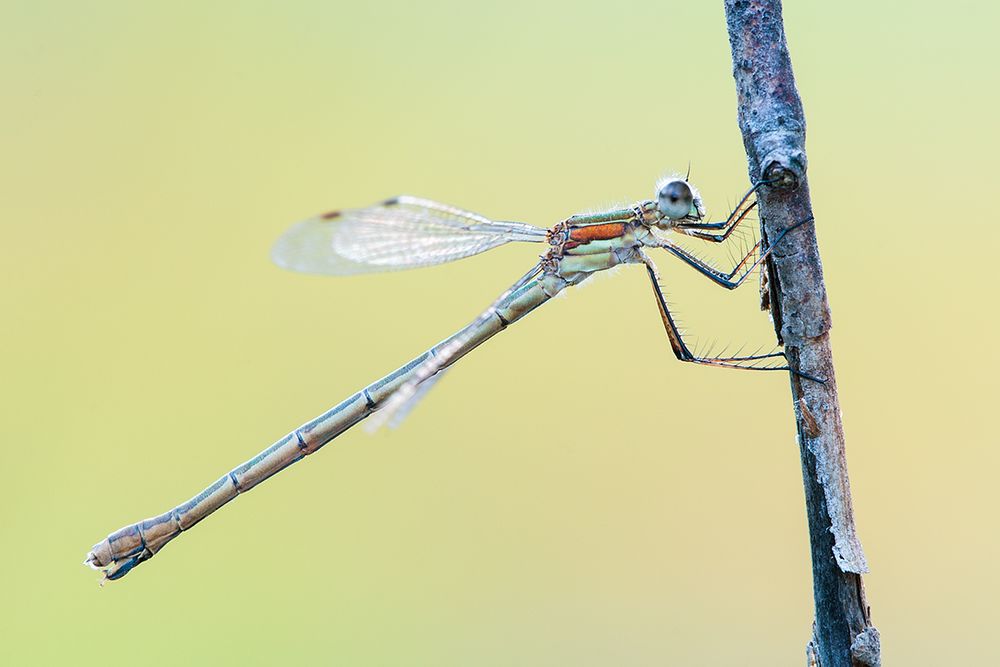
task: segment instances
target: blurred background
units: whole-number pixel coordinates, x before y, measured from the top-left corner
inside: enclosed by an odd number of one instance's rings
[[[418,271],[337,279],[283,273],[268,261],[269,246],[290,223],[320,211],[366,204],[401,192],[423,195],[493,216],[548,226],[574,212],[650,197],[659,174],[691,168],[715,219],[747,187],[722,2],[569,3],[73,2],[8,0],[0,6],[0,183],[0,360],[0,436],[4,445],[0,516],[8,573],[0,606],[0,651],[10,665],[338,664],[347,665],[800,665],[812,620],[812,589],[801,475],[786,377],[681,365],[672,357],[642,269],[624,268],[546,306],[460,363],[398,431],[369,435],[358,428],[208,519],[122,581],[98,589],[98,575],[79,565],[90,546],[124,524],[166,511],[294,428],[464,325],[532,263],[536,247],[507,247],[461,263]],[[882,4],[852,1],[835,4],[787,3],[784,20],[808,122],[811,185],[835,326],[833,333],[858,526],[873,571],[865,580],[887,665],[996,664],[998,449],[988,412],[996,410],[995,200],[997,9],[977,2]],[[766,346],[774,338],[753,286],[728,294],[663,256],[663,280],[694,337]]]

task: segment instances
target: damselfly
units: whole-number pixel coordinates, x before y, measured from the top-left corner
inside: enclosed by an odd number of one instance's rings
[[[192,499],[163,514],[123,528],[94,546],[85,563],[104,570],[106,579],[118,579],[157,553],[165,544],[237,496],[316,450],[378,410],[380,419],[400,420],[453,362],[569,287],[577,285],[596,273],[622,264],[638,264],[645,268],[671,348],[679,361],[752,370],[789,370],[782,351],[740,356],[698,356],[691,351],[669,310],[656,268],[646,250],[663,249],[718,285],[730,289],[738,288],[789,231],[807,221],[802,221],[781,232],[766,249],[757,242],[727,272],[703,260],[670,238],[671,232],[719,244],[725,242],[756,207],[755,187],[745,194],[731,214],[722,222],[704,222],[705,210],[699,192],[684,179],[672,176],[658,183],[654,199],[599,213],[574,215],[547,229],[517,222],[495,221],[465,210],[419,198],[400,196],[367,208],[331,212],[297,224],[278,240],[271,255],[278,265],[295,271],[339,275],[405,269],[439,264],[475,255],[511,242],[542,243],[548,247],[537,262],[469,325],[398,369],[355,394],[317,418],[301,426],[247,462],[232,470]]]

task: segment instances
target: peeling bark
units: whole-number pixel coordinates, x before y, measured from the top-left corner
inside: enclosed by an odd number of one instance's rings
[[[823,378],[823,384],[791,375],[791,387],[803,473],[813,569],[815,612],[813,636],[807,647],[808,663],[824,667],[876,667],[880,664],[878,631],[871,625],[861,574],[869,570],[855,529],[846,460],[843,430],[829,336],[831,318],[813,223],[791,233],[773,253],[767,265],[768,299],[778,339],[784,343],[791,368],[809,376]],[[751,182],[767,180],[772,183],[758,192],[763,238],[775,238],[781,230],[812,216],[807,176],[804,112],[795,84],[784,34],[780,0],[724,0],[738,100],[738,120],[747,153]]]

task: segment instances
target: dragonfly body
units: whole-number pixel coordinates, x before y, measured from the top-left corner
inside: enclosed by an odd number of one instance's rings
[[[640,202],[633,206],[592,214],[574,215],[546,230],[521,223],[498,222],[449,206],[411,197],[394,198],[370,208],[328,213],[295,226],[276,244],[273,256],[278,264],[298,271],[338,274],[417,267],[441,263],[476,254],[511,241],[545,243],[549,246],[536,264],[469,325],[396,370],[359,391],[320,416],[292,431],[255,457],[231,470],[195,497],[165,513],[120,529],[93,547],[85,562],[104,571],[106,579],[118,579],[158,552],[168,542],[236,497],[321,447],[377,411],[404,415],[451,364],[570,286],[577,285],[595,273],[623,264],[644,264],[651,279],[661,315],[673,351],[682,361],[761,370],[787,370],[787,366],[758,367],[751,364],[782,357],[781,353],[728,358],[695,356],[687,349],[671,317],[652,262],[643,249],[662,247],[717,283],[730,288],[739,285],[770,250],[748,266],[753,249],[729,274],[710,266],[664,238],[663,232],[676,231],[710,241],[723,242],[753,207],[749,192],[726,222],[704,223],[700,197],[683,179],[672,179],[660,186],[657,199]]]

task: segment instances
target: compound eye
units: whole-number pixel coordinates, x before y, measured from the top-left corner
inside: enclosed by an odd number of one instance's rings
[[[693,202],[693,194],[689,185],[682,180],[674,180],[665,184],[658,192],[658,208],[663,215],[672,219],[682,218],[690,214]]]

